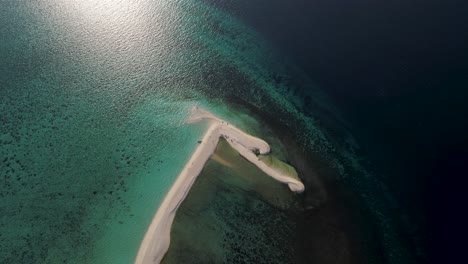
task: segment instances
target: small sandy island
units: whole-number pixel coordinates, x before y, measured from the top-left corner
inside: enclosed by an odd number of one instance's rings
[[[269,156],[270,150],[268,143],[263,140],[250,135],[199,107],[194,107],[190,117],[186,122],[193,123],[205,120],[211,123],[209,128],[188,162],[185,166],[166,196],[154,217],[147,231],[139,249],[135,262],[135,264],[139,264],[160,263],[165,254],[169,248],[171,227],[177,210],[187,195],[196,178],[201,172],[205,164],[213,154],[220,139],[223,138],[241,155],[268,175],[277,180],[288,185],[291,190],[295,192],[300,192],[304,191],[304,186],[298,177],[294,168],[285,163],[275,159]]]

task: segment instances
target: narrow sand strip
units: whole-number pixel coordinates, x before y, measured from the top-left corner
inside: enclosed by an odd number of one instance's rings
[[[259,168],[268,175],[281,182],[287,184],[292,191],[297,192],[303,192],[304,186],[295,173],[286,174],[269,166],[263,162],[257,155],[268,155],[270,151],[270,146],[263,140],[252,136],[231,125],[225,121],[198,107],[194,107],[192,114],[187,122],[192,123],[207,119],[211,124],[200,144],[185,166],[166,196],[151,223],[140,246],[135,262],[135,264],[140,264],[159,263],[169,248],[171,226],[178,208],[187,195],[196,178],[201,172],[205,164],[214,152],[221,136],[241,155]]]

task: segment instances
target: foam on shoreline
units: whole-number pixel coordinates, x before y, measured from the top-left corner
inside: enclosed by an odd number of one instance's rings
[[[198,175],[200,174],[205,164],[213,154],[220,139],[223,138],[242,156],[255,165],[268,175],[277,180],[288,185],[291,190],[295,192],[303,192],[304,186],[297,176],[295,169],[280,161],[275,161],[273,167],[270,159],[265,159],[270,152],[270,146],[263,140],[252,136],[208,112],[198,107],[194,107],[191,115],[187,122],[192,123],[206,120],[210,122],[210,125],[199,145],[179,175],[163,201],[152,221],[147,231],[139,249],[135,262],[135,264],[160,263],[170,244],[170,236],[171,226],[178,208],[185,198]]]

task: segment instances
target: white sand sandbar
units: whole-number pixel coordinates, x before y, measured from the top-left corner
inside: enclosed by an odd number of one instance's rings
[[[270,146],[263,140],[252,136],[208,112],[198,107],[194,107],[191,115],[187,122],[192,123],[204,120],[208,120],[210,125],[201,142],[180,174],[164,199],[153,219],[147,231],[139,249],[135,262],[135,264],[140,264],[159,263],[169,248],[171,226],[178,208],[185,198],[198,175],[200,174],[205,164],[213,154],[220,139],[223,138],[242,156],[255,165],[268,175],[277,180],[288,185],[291,190],[295,192],[300,192],[304,191],[304,186],[297,176],[296,170],[286,164],[278,166],[272,166],[268,162],[264,162],[262,156],[267,156],[270,151]]]

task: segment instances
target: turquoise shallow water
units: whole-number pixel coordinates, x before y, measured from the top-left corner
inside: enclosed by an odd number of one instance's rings
[[[350,176],[347,168],[360,169],[353,151],[355,144],[346,131],[335,137],[324,129],[342,121],[335,108],[313,83],[286,59],[281,57],[255,33],[231,16],[199,1],[185,0],[172,1],[126,0],[116,1],[66,0],[42,0],[38,1],[2,1],[0,11],[0,114],[0,263],[129,263],[133,260],[144,233],[160,202],[194,149],[205,128],[201,125],[187,125],[183,122],[192,106],[201,105],[254,134],[261,132],[248,125],[257,123],[253,117],[233,111],[226,103],[236,103],[271,118],[286,128],[284,133],[295,140],[303,151],[319,154],[343,177]],[[374,195],[375,191],[358,179],[347,177],[367,195]],[[374,199],[370,206],[383,214],[380,200]],[[302,112],[305,104],[315,117]]]
[[[1,196],[1,263],[58,263],[64,261],[68,263],[131,263],[146,228],[164,194],[193,150],[203,129],[196,126],[184,126],[183,122],[195,101],[181,96],[190,96],[190,89],[174,81],[172,64],[148,56],[177,61],[169,56],[177,56],[175,49],[163,56],[156,54],[167,48],[160,37],[155,45],[145,32],[136,30],[142,26],[138,19],[145,15],[141,7],[129,2],[127,6],[105,6],[93,6],[92,1],[50,2],[5,3],[2,36],[6,37],[1,50],[2,115],[1,138],[2,175]],[[134,22],[133,28],[126,28]],[[83,15],[89,15],[89,21]]]

